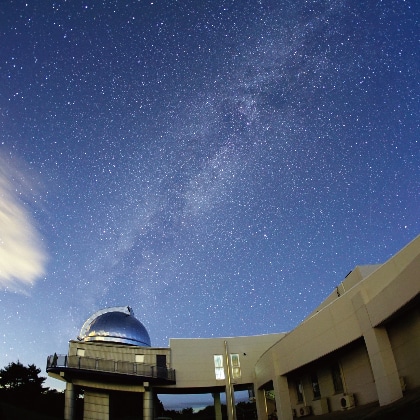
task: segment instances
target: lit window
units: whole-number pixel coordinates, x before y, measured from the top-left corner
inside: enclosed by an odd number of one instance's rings
[[[224,380],[225,378],[225,376],[223,364],[223,356],[221,355],[214,355],[214,359],[215,373],[216,380]]]
[[[85,349],[77,348],[77,350],[76,355],[82,357],[86,356],[85,355]]]
[[[144,356],[145,358],[144,354],[136,354],[135,357],[135,362],[138,363],[144,363]]]
[[[241,376],[241,372],[239,358],[239,354],[232,354],[230,355],[231,359],[232,373],[233,378],[240,378]]]

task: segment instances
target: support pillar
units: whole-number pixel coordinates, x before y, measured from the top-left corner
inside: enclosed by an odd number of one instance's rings
[[[94,419],[109,420],[109,403],[110,397],[109,393],[96,389],[85,389],[84,396],[84,420],[96,420]]]
[[[289,391],[287,377],[282,375],[278,375],[273,381],[275,397],[277,414],[278,418],[285,420],[293,420],[292,410]]]
[[[151,388],[147,382],[143,385],[145,386],[145,390],[143,394],[143,420],[153,420],[153,393]]]
[[[64,420],[74,420],[74,416],[75,396],[74,386],[72,383],[68,382],[66,384],[65,397],[64,418]]]
[[[213,395],[215,412],[215,420],[222,420],[222,414],[221,405],[220,394],[219,392],[211,394]]]
[[[261,389],[257,389],[255,393],[257,411],[257,415],[259,420],[266,420],[267,418],[267,408],[266,401],[265,390]]]
[[[394,355],[386,328],[384,327],[372,327],[368,312],[365,304],[367,300],[366,295],[362,291],[352,299],[361,330],[363,334],[374,378],[380,406],[389,404],[403,397],[399,375]]]

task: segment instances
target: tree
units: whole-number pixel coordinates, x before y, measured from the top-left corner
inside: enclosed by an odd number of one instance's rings
[[[4,417],[1,416],[2,402],[7,402],[7,410],[5,418],[42,418],[43,415],[51,416],[48,418],[62,418],[64,403],[64,393],[42,386],[47,378],[39,376],[41,370],[33,364],[25,366],[18,361],[11,363],[4,368],[0,370],[0,419]],[[20,410],[27,410],[28,414],[24,417]],[[37,417],[34,413],[38,413],[41,417]]]
[[[47,378],[38,376],[41,370],[33,364],[28,365],[27,367],[18,361],[17,363],[13,362],[8,365],[4,368],[0,370],[0,388],[9,393],[24,393],[31,396],[44,393],[49,389],[42,386],[46,379]]]
[[[190,408],[186,408],[182,409],[181,414],[182,414],[181,418],[184,419],[192,419],[194,415],[194,413],[193,408],[189,407]]]

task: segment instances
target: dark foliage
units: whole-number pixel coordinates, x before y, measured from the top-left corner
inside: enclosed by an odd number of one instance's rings
[[[8,364],[4,369],[0,369],[0,388],[10,392],[19,393],[23,393],[27,395],[38,395],[43,393],[48,390],[42,386],[46,379],[46,378],[38,376],[41,370],[32,364],[27,366],[27,367],[18,361],[17,363],[13,362]]]
[[[256,406],[255,402],[239,402],[236,406],[236,412],[237,420],[253,420],[258,418],[257,413]]]
[[[19,361],[11,363],[0,371],[0,420],[27,418],[29,412],[32,419],[62,419],[64,410],[64,393],[49,389],[43,386],[46,378],[39,376],[41,370],[34,365],[23,366]],[[135,394],[129,394],[114,392],[110,394],[110,413],[116,418],[132,419],[141,418],[142,402]],[[185,408],[181,411],[165,410],[159,399],[155,397],[154,406],[156,416],[167,416],[175,420],[213,420],[215,416],[214,406],[209,406],[195,413],[192,408]],[[256,419],[255,403],[238,403],[237,408],[237,420],[251,420]],[[77,397],[76,406],[76,418],[83,418],[83,400]],[[227,407],[222,404],[222,419],[227,420]]]
[[[43,386],[46,378],[39,376],[41,370],[32,364],[25,366],[18,361],[11,363],[4,368],[0,370],[0,402],[6,403],[11,406],[15,406],[32,412],[41,413],[51,417],[62,418],[64,407],[64,394]]]
[[[187,419],[196,420],[213,420],[215,417],[215,410],[214,406],[208,406],[203,409],[197,412],[193,412],[193,408],[186,408],[180,411],[170,410],[165,410],[160,415],[169,417],[175,420],[183,420]],[[256,405],[255,403],[241,402],[236,405],[236,412],[238,420],[252,420],[257,419]],[[228,418],[226,405],[222,404],[221,408],[222,412],[222,419],[225,420]]]

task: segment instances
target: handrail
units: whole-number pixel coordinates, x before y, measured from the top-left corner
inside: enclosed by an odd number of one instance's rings
[[[48,356],[46,369],[47,371],[59,368],[67,368],[85,370],[90,370],[100,372],[114,373],[160,379],[175,381],[175,370],[169,368],[146,364],[114,360],[95,358],[75,355],[73,356],[55,354]]]

